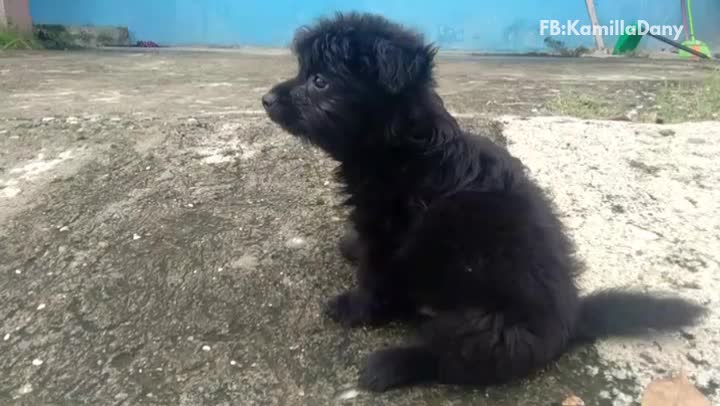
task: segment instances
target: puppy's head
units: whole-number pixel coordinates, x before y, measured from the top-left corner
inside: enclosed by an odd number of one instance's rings
[[[335,158],[341,160],[358,145],[381,142],[370,138],[380,136],[377,130],[390,122],[397,109],[412,100],[412,94],[433,85],[432,71],[435,48],[425,44],[420,35],[376,15],[355,13],[345,15],[339,14],[331,19],[322,19],[313,26],[300,29],[294,39],[293,50],[298,60],[299,68],[296,76],[273,87],[261,100],[270,118],[289,132],[319,146]]]

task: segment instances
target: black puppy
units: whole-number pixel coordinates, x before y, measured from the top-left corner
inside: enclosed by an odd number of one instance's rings
[[[357,287],[331,299],[326,310],[331,318],[348,326],[373,325],[413,318],[421,307],[431,307],[436,315],[424,324],[418,341],[405,347],[387,349],[372,354],[361,373],[360,384],[371,391],[418,383],[479,384],[499,383],[522,377],[554,360],[575,341],[613,334],[641,334],[646,328],[673,329],[694,322],[703,309],[683,300],[612,291],[580,298],[573,277],[579,267],[573,256],[573,247],[546,196],[525,174],[519,161],[486,138],[463,133],[434,90],[433,71],[434,48],[425,44],[421,36],[377,15],[349,14],[321,20],[315,26],[298,30],[293,47],[299,62],[298,76],[277,85],[261,99],[271,119],[293,134],[316,145],[340,163],[336,174],[345,185],[357,238],[344,238],[341,251],[358,259]]]

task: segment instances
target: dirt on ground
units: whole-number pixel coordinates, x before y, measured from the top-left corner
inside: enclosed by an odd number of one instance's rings
[[[710,399],[719,401],[720,274],[718,261],[720,226],[717,162],[720,154],[720,121],[708,121],[667,125],[644,123],[659,118],[637,114],[613,122],[555,116],[558,100],[569,106],[566,95],[578,94],[624,113],[648,109],[669,80],[695,92],[713,80],[714,70],[695,63],[628,59],[506,58],[442,57],[438,66],[439,91],[465,128],[487,134],[519,156],[552,197],[577,242],[587,268],[579,282],[586,291],[613,285],[667,291],[701,302],[713,310],[699,326],[644,340],[610,340],[575,350],[535,376],[509,386],[484,388],[431,387],[373,395],[353,390],[358,368],[369,352],[403,340],[413,333],[403,326],[347,331],[321,317],[322,302],[352,284],[352,269],[335,251],[345,214],[332,173],[335,164],[319,152],[281,132],[261,112],[259,99],[269,86],[294,72],[294,61],[284,53],[164,52],[45,52],[0,55],[0,405],[327,405],[552,405],[575,393],[589,405],[629,405],[637,402],[647,382],[683,370]]]

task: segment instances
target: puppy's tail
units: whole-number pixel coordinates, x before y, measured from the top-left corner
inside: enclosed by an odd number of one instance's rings
[[[677,297],[664,297],[658,294],[649,294],[619,290],[603,290],[581,298],[581,309],[575,333],[576,340],[582,341],[613,336],[627,337],[645,335],[652,331],[676,331],[681,328],[692,325],[707,311],[704,307]]]

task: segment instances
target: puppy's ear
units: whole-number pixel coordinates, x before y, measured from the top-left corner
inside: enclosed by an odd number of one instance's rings
[[[385,39],[381,39],[376,42],[374,47],[378,73],[378,78],[379,84],[391,93],[395,94],[405,89],[408,85],[422,81],[430,80],[433,60],[436,51],[431,47],[421,47],[414,49],[407,49],[399,46]]]

